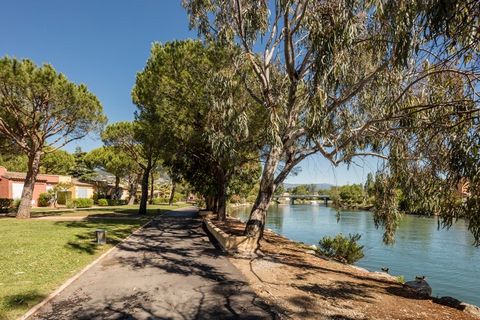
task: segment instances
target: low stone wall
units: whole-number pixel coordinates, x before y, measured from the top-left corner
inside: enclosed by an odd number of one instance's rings
[[[210,219],[206,218],[204,222],[208,230],[211,234],[217,241],[224,251],[231,253],[238,253],[247,254],[251,253],[255,250],[256,246],[255,239],[250,238],[245,236],[236,236],[228,234],[216,226]]]

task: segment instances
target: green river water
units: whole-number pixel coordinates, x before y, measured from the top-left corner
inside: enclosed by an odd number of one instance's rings
[[[467,229],[466,223],[461,219],[448,230],[438,228],[437,218],[407,215],[403,218],[396,233],[396,241],[394,245],[387,246],[382,243],[383,230],[375,228],[372,212],[364,211],[342,211],[337,222],[337,210],[321,205],[270,205],[267,217],[267,227],[280,234],[297,241],[301,241],[307,244],[318,244],[319,239],[326,235],[333,236],[339,233],[347,234],[352,233],[358,233],[362,235],[360,242],[364,247],[365,257],[355,264],[371,271],[379,271],[383,267],[389,267],[391,275],[403,275],[406,281],[412,280],[418,275],[425,275],[427,281],[433,289],[433,296],[451,296],[463,301],[480,306],[480,248],[472,246],[473,237]],[[250,208],[239,208],[230,214],[246,222]]]

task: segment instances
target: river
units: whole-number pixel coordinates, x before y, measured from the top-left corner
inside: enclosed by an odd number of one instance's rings
[[[427,281],[433,289],[433,296],[451,296],[463,301],[480,306],[480,248],[472,246],[473,237],[468,230],[466,222],[461,219],[448,230],[444,229],[437,230],[437,218],[407,215],[400,222],[396,235],[396,243],[391,246],[384,245],[382,241],[383,230],[375,228],[372,212],[364,211],[342,211],[337,222],[337,210],[321,205],[271,205],[267,217],[267,227],[278,233],[296,241],[300,241],[309,244],[318,244],[319,239],[326,235],[333,236],[338,234],[361,233],[360,243],[364,246],[365,257],[355,264],[371,271],[379,271],[383,267],[388,267],[391,275],[403,275],[406,281],[412,280],[418,275],[425,275]],[[246,222],[250,208],[239,208],[230,214]]]

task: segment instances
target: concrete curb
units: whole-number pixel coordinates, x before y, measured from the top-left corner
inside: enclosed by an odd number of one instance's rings
[[[152,222],[155,219],[153,218],[141,226],[131,234],[120,242],[111,248],[101,255],[96,259],[85,267],[72,277],[65,282],[53,292],[48,295],[44,300],[34,306],[26,312],[23,316],[18,319],[22,320],[26,320],[33,315],[41,308],[49,302],[59,294],[66,288],[75,281],[81,276],[117,248],[122,244],[138,233],[146,226]]]

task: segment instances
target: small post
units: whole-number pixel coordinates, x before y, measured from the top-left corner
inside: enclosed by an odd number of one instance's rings
[[[106,230],[102,229],[98,229],[95,231],[96,237],[96,242],[101,245],[106,244]]]

